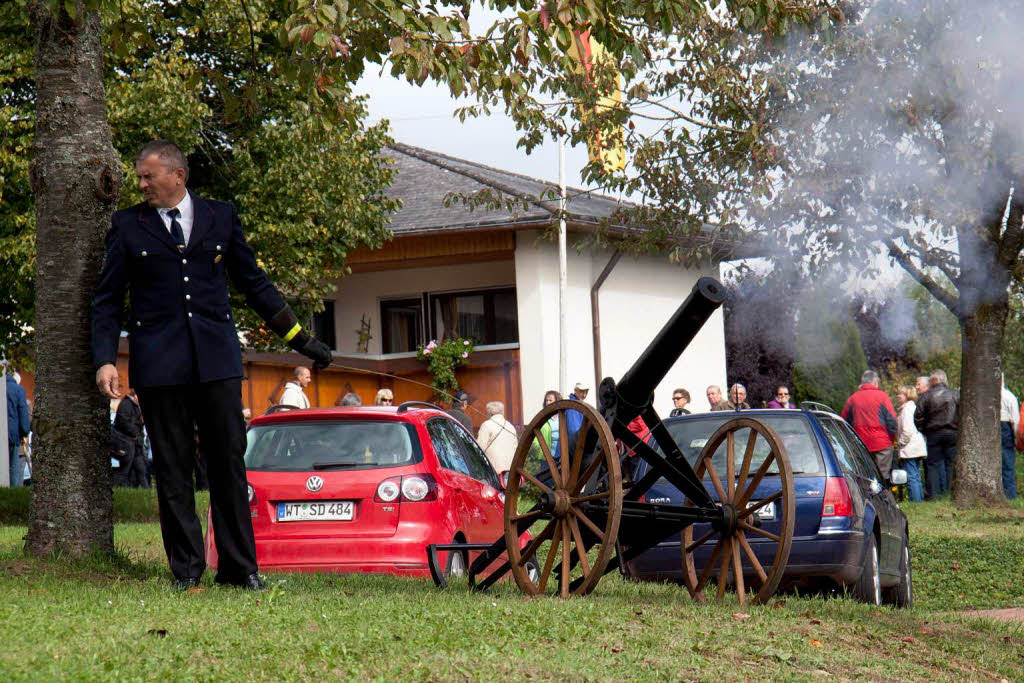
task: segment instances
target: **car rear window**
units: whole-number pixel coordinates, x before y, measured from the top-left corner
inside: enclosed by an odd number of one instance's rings
[[[385,421],[318,422],[294,422],[253,426],[248,430],[245,462],[247,470],[268,471],[307,471],[319,469],[346,469],[387,467],[411,464],[420,461],[422,457],[414,429],[411,424]]]
[[[825,470],[820,450],[805,417],[798,415],[759,416],[755,418],[774,430],[786,448],[793,474],[823,474]],[[704,446],[723,423],[735,417],[731,412],[723,416],[692,418],[666,421],[666,426],[689,463],[693,465]],[[735,435],[735,470],[739,472],[750,433],[750,429],[741,429]],[[767,441],[759,437],[756,442],[750,471],[754,473],[770,452]],[[725,462],[727,442],[723,442],[712,458],[712,463],[718,473],[726,472]],[[768,473],[777,473],[778,469],[774,463],[768,468]],[[652,439],[651,445],[660,453],[660,449]],[[710,478],[709,474],[705,472],[705,478]]]

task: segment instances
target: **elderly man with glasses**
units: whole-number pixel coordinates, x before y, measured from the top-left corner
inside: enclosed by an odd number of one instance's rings
[[[790,401],[790,394],[788,387],[780,385],[777,388],[773,399],[766,404],[767,409],[768,408],[796,409],[798,407]]]
[[[690,414],[690,412],[686,407],[690,400],[690,395],[688,391],[682,388],[678,388],[673,391],[673,408],[670,413],[670,416],[676,416]]]

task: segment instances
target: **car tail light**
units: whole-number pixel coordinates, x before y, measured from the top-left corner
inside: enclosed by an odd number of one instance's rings
[[[431,501],[437,499],[437,487],[434,478],[427,474],[415,474],[417,475],[396,476],[384,480],[378,485],[374,501],[380,503],[389,503],[397,501],[404,502],[414,502]]]
[[[827,478],[822,510],[822,517],[844,517],[852,515],[852,501],[846,481],[843,477],[831,477]]]
[[[392,477],[384,480],[378,485],[374,500],[376,502],[381,502],[388,503],[396,501],[401,493],[401,485],[402,477]]]
[[[401,485],[403,502],[418,502],[436,500],[437,496],[436,489],[436,485],[431,475],[421,475],[403,476]]]

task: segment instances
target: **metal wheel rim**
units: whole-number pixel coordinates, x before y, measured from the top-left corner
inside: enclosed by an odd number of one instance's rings
[[[912,600],[912,575],[909,552],[909,546],[905,544],[904,547],[904,576],[906,585],[905,600],[905,604],[910,605]]]
[[[451,551],[448,567],[447,578],[462,578],[466,576],[466,564],[462,553],[458,551]]]
[[[871,561],[873,588],[873,605],[881,605],[881,591],[880,576],[878,562],[878,551],[877,546],[872,549]]]
[[[586,595],[594,589],[614,553],[623,499],[620,465],[611,430],[600,414],[590,405],[579,401],[563,400],[546,405],[526,427],[517,447],[510,469],[505,504],[505,536],[509,561],[514,579],[523,592],[530,595],[546,595],[549,589],[561,597]],[[569,512],[563,516],[518,512],[521,484],[527,477],[534,478],[524,468],[534,441],[539,441],[550,471],[554,471],[554,484],[547,490],[554,494],[561,492],[569,501]],[[596,526],[582,511],[578,499],[596,497],[608,500],[608,513],[603,527]],[[556,464],[540,434],[540,428],[555,414],[559,415],[559,459]],[[533,538],[526,548],[519,548],[518,520],[532,517],[537,521],[548,520],[542,531]],[[574,453],[568,453],[568,440],[565,415],[569,409],[584,414]],[[534,579],[525,565],[548,539],[551,543],[544,565]],[[606,473],[607,490],[594,494],[582,495],[584,485],[603,466]],[[582,446],[590,431],[596,431],[595,457],[585,469],[582,464]],[[589,534],[601,534],[587,553],[580,541]],[[579,563],[583,575],[570,582],[569,575]],[[559,575],[556,579],[556,559]],[[596,547],[596,557],[591,556]]]
[[[717,586],[717,598],[723,598],[731,572],[738,601],[743,605],[747,597],[746,578],[744,574],[744,558],[754,571],[760,584],[751,601],[755,604],[763,604],[773,595],[782,579],[789,556],[795,524],[795,495],[792,471],[786,450],[777,434],[765,424],[752,418],[737,418],[723,423],[705,445],[697,459],[694,470],[700,480],[709,469],[720,500],[749,502],[772,460],[777,462],[780,491],[757,503],[764,504],[769,500],[776,500],[777,517],[781,512],[781,524],[776,539],[776,553],[769,568],[761,567],[747,538],[748,533],[763,536],[768,533],[753,532],[737,527],[733,534],[724,536],[713,530],[694,541],[692,525],[681,533],[681,547],[683,578],[692,598],[698,602],[705,602],[704,589],[714,576]],[[692,552],[716,537],[717,541],[704,571],[697,575]],[[763,461],[763,466],[751,474],[750,465],[757,438],[763,438],[770,446],[770,456]],[[743,429],[750,430],[739,472],[735,472],[735,433]],[[725,484],[710,460],[723,442],[727,442]],[[694,505],[687,498],[683,504]],[[749,515],[742,515],[743,520],[749,519]]]

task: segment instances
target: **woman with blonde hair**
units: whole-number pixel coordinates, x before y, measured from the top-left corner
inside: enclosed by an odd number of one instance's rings
[[[391,389],[383,388],[376,393],[375,400],[375,406],[389,406],[393,404],[394,400],[394,395]]]
[[[913,386],[901,385],[897,389],[898,415],[898,429],[896,445],[899,453],[900,464],[907,473],[907,484],[910,502],[918,502],[923,500],[923,494],[920,465],[927,453],[925,440],[914,424],[914,414],[916,409],[917,391]]]

